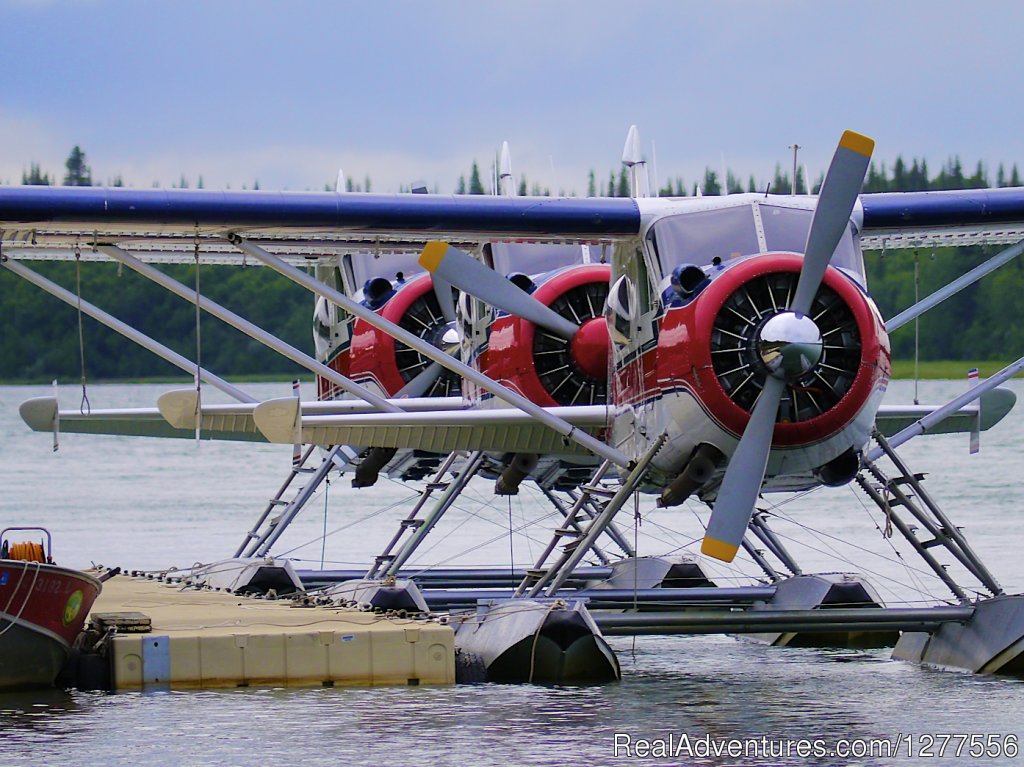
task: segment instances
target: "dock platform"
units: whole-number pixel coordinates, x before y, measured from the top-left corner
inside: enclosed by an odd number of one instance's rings
[[[297,686],[446,685],[455,683],[454,629],[434,621],[392,617],[339,607],[299,606],[288,600],[261,599],[213,591],[183,589],[178,585],[138,577],[120,576],[108,580],[90,615],[125,614],[126,623],[151,623],[148,632],[136,626],[112,636],[107,649],[113,690],[213,688],[248,686]]]

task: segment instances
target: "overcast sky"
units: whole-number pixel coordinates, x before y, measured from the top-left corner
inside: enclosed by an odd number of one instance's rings
[[[635,122],[660,180],[681,175],[691,185],[709,165],[769,179],[776,163],[790,164],[788,146],[796,141],[812,176],[822,171],[843,128],[857,129],[877,139],[876,158],[890,163],[897,154],[927,157],[933,175],[950,154],[959,153],[966,165],[1024,162],[1024,138],[1020,54],[1024,4],[1004,2],[604,2],[295,2],[109,2],[102,0],[0,0],[0,181],[17,183],[31,160],[60,178],[70,147],[80,143],[99,182],[121,175],[131,186],[173,185],[183,174],[193,186],[201,173],[206,186],[319,189],[335,178],[339,166],[355,179],[371,176],[375,191],[394,191],[420,178],[448,193],[475,158],[486,171],[503,139],[510,142],[514,171],[553,190],[585,194],[588,170],[617,170],[628,126]]]

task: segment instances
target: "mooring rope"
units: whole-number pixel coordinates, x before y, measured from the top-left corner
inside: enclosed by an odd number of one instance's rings
[[[195,279],[195,325],[196,359],[195,384],[197,393],[195,419],[195,436],[197,445],[200,445],[201,435],[201,333],[201,317],[200,268],[199,234],[197,229],[194,242]]]
[[[330,482],[329,476],[325,477],[324,504],[324,510],[323,527],[321,557],[320,568],[323,569],[325,560],[325,554],[327,534],[328,506]]]
[[[914,405],[919,405],[919,394],[918,390],[919,380],[919,324],[920,314],[914,318],[915,333],[914,342]],[[920,301],[920,291],[919,258],[918,253],[915,249],[914,254],[914,306]]]
[[[639,569],[638,565],[639,555],[639,528],[642,522],[642,518],[639,506],[639,492],[634,492],[633,496],[634,500],[634,512],[633,516],[634,538],[633,546],[634,570],[634,575],[633,584],[634,588],[633,599],[633,608],[634,612],[638,612],[638,591]],[[636,643],[636,635],[634,634],[632,638],[631,647],[631,656],[635,663]]]
[[[512,508],[512,498],[509,494],[508,499],[509,544],[510,558],[510,573],[514,581],[515,576],[514,553],[514,540]]]
[[[91,404],[88,399],[86,383],[86,373],[84,343],[81,279],[81,271],[80,267],[81,255],[80,246],[76,240],[74,251],[76,270],[76,286],[77,308],[78,335],[80,358],[80,379],[82,390],[82,398],[80,404],[80,414],[88,416],[91,412]]]

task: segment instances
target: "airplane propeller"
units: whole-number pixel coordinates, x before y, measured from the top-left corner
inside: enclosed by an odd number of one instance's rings
[[[860,192],[874,146],[873,139],[847,130],[841,138],[823,183],[811,224],[798,283],[788,310],[774,316],[761,328],[757,345],[759,355],[769,371],[762,390],[724,476],[701,547],[702,553],[726,562],[733,560],[747,530],[767,467],[778,410],[788,379],[797,378],[818,363],[822,350],[821,334],[813,320],[807,316],[831,259],[846,228]]]
[[[452,323],[456,321],[456,315],[453,295],[452,294],[452,285],[435,273],[432,277],[433,289],[438,301],[441,313],[447,323]]]
[[[434,384],[437,379],[443,374],[444,369],[438,362],[431,362],[428,366],[409,381],[393,396],[397,399],[406,398],[416,398],[425,396]]]
[[[435,282],[439,279],[503,311],[522,318],[548,330],[561,338],[570,339],[577,333],[578,326],[531,296],[504,277],[466,253],[443,242],[433,241],[426,245],[418,262],[433,275]]]

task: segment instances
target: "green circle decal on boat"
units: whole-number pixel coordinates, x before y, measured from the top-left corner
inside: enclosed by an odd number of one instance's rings
[[[65,626],[69,625],[75,620],[79,613],[83,602],[83,592],[80,590],[75,590],[68,599],[63,612],[63,622]]]

